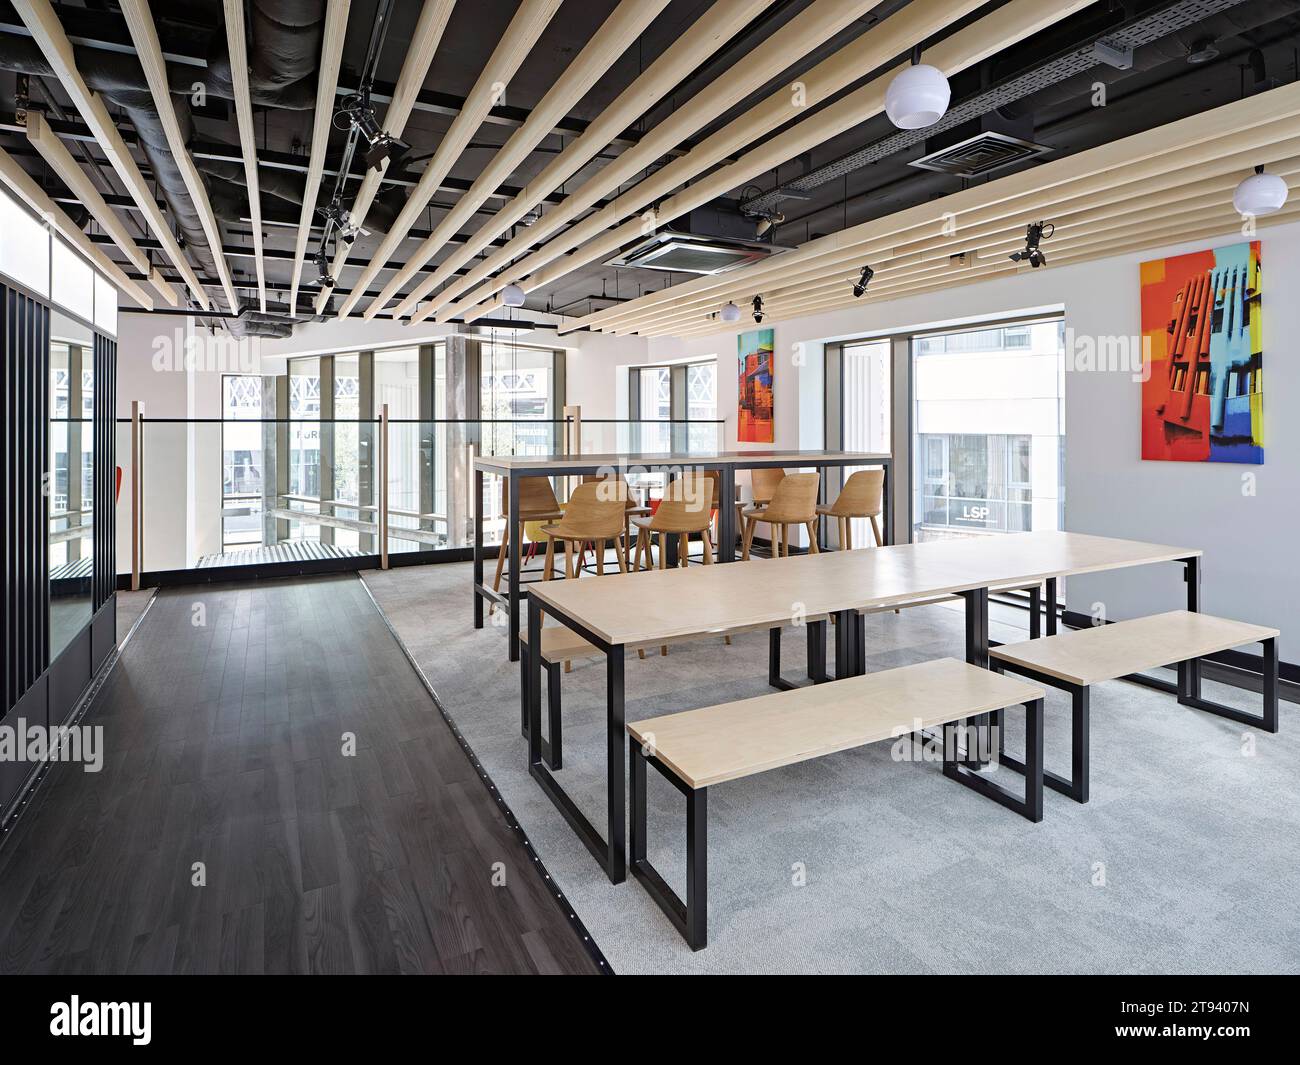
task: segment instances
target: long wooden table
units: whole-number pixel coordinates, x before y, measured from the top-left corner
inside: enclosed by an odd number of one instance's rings
[[[859,466],[884,467],[883,506],[884,536],[888,544],[891,537],[890,479],[892,462],[890,454],[813,450],[759,450],[740,452],[695,452],[689,453],[637,452],[610,454],[523,456],[479,456],[474,461],[473,617],[475,629],[484,627],[484,601],[505,605],[509,618],[508,648],[511,662],[519,658],[520,599],[526,595],[521,586],[521,529],[514,516],[519,512],[520,480],[532,476],[576,476],[614,472],[619,474],[716,470],[719,476],[718,562],[734,562],[737,531],[734,508],[736,471],[764,468],[815,468],[821,470]],[[484,583],[483,504],[486,475],[499,475],[507,481],[507,510],[512,526],[509,530],[507,595],[502,596]]]
[[[543,612],[582,635],[605,653],[607,676],[607,825],[603,836],[588,820],[542,763],[540,718],[541,656],[530,656],[520,674],[529,706],[528,764],[530,772],[616,884],[626,877],[625,835],[624,648],[751,626],[777,628],[801,618],[836,615],[836,676],[843,677],[865,673],[865,664],[854,650],[854,633],[862,610],[893,606],[938,595],[960,595],[965,599],[966,661],[988,667],[988,587],[1009,582],[1045,582],[1049,636],[1055,632],[1057,580],[1066,576],[1174,561],[1185,566],[1187,610],[1199,610],[1200,550],[1064,532],[1031,532],[993,537],[829,552],[682,570],[659,570],[534,585],[528,600],[529,646],[539,646]],[[821,640],[820,674],[825,676],[825,620],[819,621]]]

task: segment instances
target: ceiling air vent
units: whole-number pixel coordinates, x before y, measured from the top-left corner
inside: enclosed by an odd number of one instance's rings
[[[772,244],[727,237],[711,237],[668,230],[658,233],[608,261],[607,265],[707,275],[720,273],[766,258],[774,249]]]
[[[1018,162],[1039,156],[1052,150],[1047,146],[992,131],[984,131],[912,161],[908,165],[966,178],[981,176]]]
[[[768,239],[756,240],[756,219],[739,214],[732,202],[719,200],[698,208],[675,220],[673,227],[663,229],[607,260],[606,265],[706,275],[715,274],[741,267],[787,249]]]

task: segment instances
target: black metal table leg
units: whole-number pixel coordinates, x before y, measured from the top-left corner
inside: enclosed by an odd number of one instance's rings
[[[882,464],[883,473],[882,484],[882,539],[885,546],[894,544],[893,531],[893,513],[891,487],[892,475],[892,462],[887,461]]]
[[[721,562],[735,562],[736,521],[735,502],[735,470],[733,465],[725,465],[718,469],[719,491],[718,529],[717,560]]]
[[[854,617],[856,611],[851,609],[836,612],[835,637],[835,677],[839,679],[855,676],[856,660],[855,626]]]
[[[1024,765],[1024,785],[1023,796],[1009,790],[985,775],[968,768],[966,761],[959,757],[955,733],[959,722],[949,722],[943,726],[943,771],[944,775],[1020,814],[1032,822],[1041,822],[1043,815],[1043,699],[1023,704],[1026,711],[1026,753]]]
[[[1057,578],[1046,578],[1046,635],[1051,636],[1057,635],[1057,615],[1058,611],[1057,594]]]
[[[473,620],[475,629],[481,629],[484,624],[484,615],[482,590],[484,577],[483,552],[483,504],[484,474],[481,469],[475,469],[473,483],[474,493],[473,516],[474,525],[473,558]]]
[[[1030,610],[1030,639],[1041,639],[1042,631],[1042,591],[1041,586],[1036,586],[1030,590],[1031,605]]]
[[[827,671],[827,638],[826,631],[828,623],[825,619],[807,624],[807,639],[808,673],[814,683],[825,683],[831,679]]]
[[[1192,612],[1200,612],[1201,561],[1199,556],[1193,556],[1184,560],[1185,571],[1184,576],[1187,586],[1187,611]],[[1201,664],[1199,659],[1191,659],[1186,664],[1186,678],[1180,678],[1180,689],[1186,686],[1186,695],[1180,690],[1179,701],[1184,702],[1188,699],[1200,699],[1202,694],[1201,689]]]
[[[520,504],[520,476],[517,470],[511,470],[508,479],[508,509],[507,520],[509,533],[508,564],[509,632],[508,636],[509,660],[514,661],[519,658],[520,596],[520,581],[522,524],[518,520]],[[541,647],[538,642],[534,647]]]
[[[625,742],[625,695],[624,678],[625,656],[622,645],[617,645],[607,651],[607,830],[608,848],[606,871],[612,883],[621,883],[626,877],[625,852],[625,824],[626,820],[624,748]]]

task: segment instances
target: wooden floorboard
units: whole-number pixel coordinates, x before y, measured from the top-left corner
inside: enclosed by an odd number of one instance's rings
[[[359,581],[351,575],[162,590],[81,724],[103,727],[103,771],[88,774],[78,765],[56,765],[0,849],[0,972],[77,973],[516,973],[591,973],[599,970],[537,873],[535,862],[458,743]]]

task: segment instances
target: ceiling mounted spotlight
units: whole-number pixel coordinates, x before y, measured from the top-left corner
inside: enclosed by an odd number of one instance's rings
[[[774,213],[759,216],[756,225],[756,236],[761,237],[768,233],[774,226],[782,223],[786,220],[784,214],[779,212],[772,212]]]
[[[864,265],[860,273],[859,279],[853,286],[853,294],[855,298],[860,298],[866,292],[870,282],[874,276],[874,270],[868,265]]]
[[[502,302],[505,306],[515,308],[524,306],[526,295],[523,289],[518,284],[509,284],[502,291]]]
[[[733,302],[729,302],[720,309],[720,317],[723,322],[733,323],[739,321],[741,317],[741,309]]]
[[[321,286],[326,289],[334,287],[335,283],[335,279],[329,274],[329,263],[327,255],[322,248],[315,257],[315,263],[320,273],[318,281]]]
[[[1028,262],[1031,267],[1035,269],[1047,263],[1046,255],[1040,250],[1039,244],[1041,240],[1050,238],[1054,232],[1054,227],[1053,223],[1038,222],[1027,225],[1025,250],[1012,253],[1009,257],[1012,262]]]
[[[912,64],[895,75],[887,88],[885,106],[887,116],[896,127],[908,130],[925,128],[933,125],[943,118],[951,100],[951,89],[945,74],[935,67],[920,63],[920,47],[913,51]]]
[[[761,324],[764,315],[763,306],[763,299],[761,295],[756,295],[753,299],[752,303],[753,309],[753,318],[755,322]]]
[[[1189,64],[1202,64],[1211,61],[1219,56],[1220,52],[1213,38],[1206,37],[1195,39],[1185,58]]]
[[[364,157],[368,167],[372,169],[380,169],[386,161],[395,166],[411,149],[410,145],[384,131],[379,125],[366,94],[352,94],[345,98],[335,116],[335,125],[339,128],[353,127],[370,145]],[[339,126],[339,118],[345,119],[346,126]]]
[[[1255,217],[1275,213],[1285,205],[1289,191],[1286,182],[1278,175],[1265,173],[1262,165],[1255,167],[1255,172],[1240,182],[1233,194],[1233,205],[1238,214]]]

